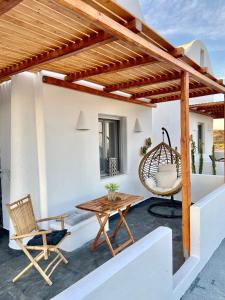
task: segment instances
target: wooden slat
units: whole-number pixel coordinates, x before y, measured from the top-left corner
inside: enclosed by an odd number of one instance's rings
[[[131,100],[127,97],[115,94],[106,93],[106,92],[78,84],[72,83],[62,80],[51,77],[45,76],[43,76],[43,82],[49,84],[65,88],[67,88],[86,93],[116,100],[123,101],[130,103],[137,104],[148,107],[155,107],[155,105],[150,103],[141,101],[134,99]]]
[[[128,69],[135,68],[138,66],[153,64],[157,63],[157,61],[149,56],[146,56],[142,58],[137,57],[135,60],[135,58],[123,61],[113,64],[107,65],[103,67],[95,68],[88,70],[67,75],[65,78],[65,80],[70,82],[85,79],[89,77],[107,73],[114,73],[123,70]]]
[[[75,43],[71,43],[71,44],[65,47],[40,54],[35,57],[30,58],[25,61],[24,61],[19,64],[14,65],[8,68],[1,70],[0,71],[0,79],[5,78],[3,77],[11,76],[19,72],[26,71],[31,69],[35,66],[39,66],[46,63],[47,62],[53,62],[58,59],[63,57],[64,58],[65,58],[72,55],[77,54],[85,49],[90,49],[97,46],[107,43],[114,40],[112,37],[104,32],[99,32],[99,33],[91,37],[84,40],[79,40]]]
[[[168,94],[169,97],[170,93],[179,92],[181,92],[181,86],[177,85],[178,86],[171,87],[167,87],[150,91],[148,91],[140,93],[136,93],[132,95],[131,99],[133,99],[149,97],[151,98],[151,96],[159,96],[163,94]],[[196,84],[192,83],[191,85],[190,83],[190,87],[189,91],[191,92],[194,91],[198,91],[198,89],[204,87],[204,85],[202,84]]]
[[[180,109],[181,117],[180,115],[181,137],[181,162],[182,184],[182,227],[183,247],[183,251],[185,259],[189,258],[190,252],[190,213],[191,197],[190,166],[190,159],[189,136],[189,78],[189,74],[186,72],[182,72],[181,81],[181,94]]]
[[[160,98],[152,99],[151,102],[152,104],[156,104],[158,103],[172,101],[179,100],[181,96],[182,95],[178,94],[176,95],[168,96]],[[198,92],[196,91],[189,94],[189,98],[192,98],[204,96],[217,94],[216,92],[212,90],[213,91],[206,90],[205,92],[201,91]]]
[[[0,0],[0,16],[6,13],[21,2],[23,1],[21,0]]]
[[[76,207],[80,209],[99,213],[106,214],[110,212],[116,211],[119,209],[121,209],[140,201],[142,197],[137,195],[133,195],[122,193],[117,193],[117,197],[120,198],[115,201],[109,201],[107,196],[103,196],[99,198],[85,202],[76,206]]]
[[[190,105],[190,111],[196,113],[204,115],[210,117],[214,119],[223,119],[224,117],[224,101],[220,101],[216,102],[212,102],[202,103]]]
[[[105,30],[118,38],[130,43],[138,47],[156,59],[169,62],[180,69],[180,70],[189,72],[191,76],[195,77],[199,81],[204,84],[213,88],[221,93],[225,93],[225,87],[212,80],[199,72],[184,62],[180,60],[175,58],[170,54],[164,51],[149,41],[146,40],[142,37],[132,32],[120,24],[111,19],[107,16],[99,12],[95,9],[89,5],[80,0],[75,1],[69,0],[56,0],[58,1],[70,10],[83,16],[91,20]]]
[[[132,81],[130,80],[127,82],[120,83],[107,86],[103,89],[105,90],[103,91],[110,92],[118,90],[125,90],[134,87],[144,86],[148,85],[152,85],[160,83],[167,83],[176,80],[180,79],[180,74],[181,73],[177,72],[173,74],[170,73],[162,76],[156,77],[158,78],[147,77],[137,80]]]

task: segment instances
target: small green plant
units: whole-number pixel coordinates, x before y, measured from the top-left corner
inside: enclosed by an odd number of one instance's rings
[[[115,192],[119,189],[119,185],[115,183],[109,183],[105,185],[106,190],[109,192]]]
[[[203,144],[200,140],[199,143],[199,174],[202,174],[203,170],[203,165],[204,161],[203,160]]]
[[[216,165],[215,150],[215,145],[213,145],[212,148],[212,153],[211,157],[212,163],[212,174],[215,175],[216,175]]]
[[[196,149],[195,140],[194,142],[193,137],[191,134],[190,138],[191,146],[191,159],[192,173],[196,174],[195,158]]]

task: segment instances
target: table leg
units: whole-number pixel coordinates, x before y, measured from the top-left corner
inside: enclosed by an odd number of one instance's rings
[[[122,222],[124,225],[128,235],[134,244],[134,239],[132,234],[126,221],[124,217],[124,215],[122,211],[121,210],[117,211],[119,212]]]
[[[105,218],[102,223],[102,221],[100,216],[97,212],[96,215],[96,216],[100,225],[100,229],[98,234],[96,238],[97,238],[97,242],[98,241],[99,238],[102,232],[103,232],[105,240],[108,245],[109,248],[112,255],[113,256],[115,256],[115,253],[109,238],[107,232],[105,230],[105,225],[110,215],[107,214]],[[96,242],[96,247],[97,245],[97,244]]]
[[[122,217],[119,222],[118,222],[114,231],[112,235],[112,237],[115,237],[117,233],[123,222]],[[130,204],[129,206],[127,206],[125,210],[122,212],[124,218],[126,216],[131,206]]]

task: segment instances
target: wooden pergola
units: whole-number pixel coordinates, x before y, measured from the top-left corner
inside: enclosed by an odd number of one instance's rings
[[[190,105],[190,112],[192,112],[196,113],[210,117],[214,119],[223,119],[224,117],[224,103],[223,101],[219,101],[217,102],[205,102],[203,103]]]
[[[13,75],[26,71],[36,72],[42,70],[54,71],[65,75],[64,80],[47,77],[43,77],[43,82],[113,99],[150,107],[158,103],[167,101],[180,100],[181,108],[181,145],[183,185],[182,189],[183,231],[183,247],[185,258],[190,254],[190,207],[191,201],[190,190],[189,129],[189,98],[215,94],[220,93],[225,94],[225,87],[222,80],[217,79],[208,72],[207,68],[201,67],[185,55],[183,48],[176,48],[141,21],[136,18],[113,1],[103,0],[22,0],[2,0],[0,4],[0,32],[1,36],[0,53],[0,82],[7,80]],[[73,81],[84,80],[101,85],[104,89],[100,90],[83,86]],[[115,94],[115,91],[125,92],[127,96]]]

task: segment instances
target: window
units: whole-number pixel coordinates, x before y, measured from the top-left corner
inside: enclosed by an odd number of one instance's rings
[[[200,147],[202,146],[204,150],[204,125],[203,123],[199,123],[198,126],[198,150],[200,153]]]
[[[99,147],[100,165],[100,169],[101,177],[111,176],[116,175],[120,172],[120,147],[120,130],[121,122],[119,119],[99,118]]]

